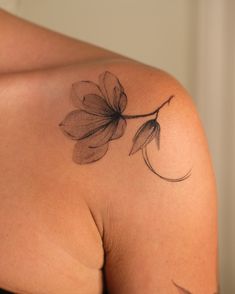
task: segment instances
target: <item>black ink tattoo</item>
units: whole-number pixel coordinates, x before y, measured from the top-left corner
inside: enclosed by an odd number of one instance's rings
[[[180,294],[193,294],[191,292],[182,287],[178,285],[173,281],[172,282],[173,284],[177,289],[179,293]]]
[[[172,282],[173,284],[177,289],[179,293],[180,294],[193,294],[193,293],[180,286],[173,281]],[[219,294],[219,291],[215,292],[212,294]]]
[[[72,85],[71,98],[73,104],[77,109],[69,113],[59,125],[64,134],[76,141],[73,156],[74,163],[83,164],[92,163],[102,158],[108,150],[109,142],[117,139],[123,136],[125,131],[128,119],[134,119],[152,116],[156,117],[145,122],[137,131],[133,139],[133,144],[129,156],[141,150],[145,164],[152,172],[162,179],[172,182],[178,182],[186,179],[191,175],[191,170],[182,177],[174,179],[161,176],[151,165],[147,151],[147,145],[155,139],[158,150],[160,149],[160,125],[157,120],[159,112],[167,103],[169,105],[174,96],[170,96],[168,99],[152,112],[144,114],[133,115],[123,114],[127,104],[127,97],[123,87],[117,77],[108,71],[106,71],[99,76],[99,85],[90,81],[81,81],[77,82]]]

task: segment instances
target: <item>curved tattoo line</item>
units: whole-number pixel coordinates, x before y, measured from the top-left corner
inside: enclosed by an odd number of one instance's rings
[[[174,179],[162,176],[155,170],[150,162],[147,150],[147,145],[154,139],[156,140],[157,148],[160,149],[160,125],[157,120],[159,112],[167,103],[169,105],[174,96],[172,95],[153,111],[145,114],[123,114],[127,104],[127,97],[123,87],[117,77],[108,71],[106,71],[99,75],[99,85],[87,80],[78,82],[72,84],[71,96],[73,105],[78,109],[70,112],[59,125],[64,134],[77,142],[74,149],[73,160],[79,164],[85,164],[92,163],[102,158],[107,152],[109,142],[117,139],[124,135],[128,119],[135,119],[147,117],[155,115],[155,118],[147,121],[138,129],[133,139],[133,144],[129,156],[141,150],[141,152],[145,163],[149,170],[160,178],[169,182],[179,182],[187,179],[191,174],[191,170],[181,177]]]
[[[186,289],[182,287],[177,284],[172,280],[173,285],[176,287],[179,293],[180,294],[193,294],[193,293]],[[213,293],[214,294],[219,294],[219,289],[218,291]]]
[[[160,178],[169,182],[178,182],[183,181],[190,177],[191,173],[191,169],[183,176],[179,178],[173,179],[175,178],[168,178],[161,175],[153,168],[149,160],[148,154],[147,151],[147,147],[146,145],[143,149],[142,147],[142,154],[145,162],[149,169],[156,175]]]
[[[177,284],[172,280],[173,285],[176,287],[179,293],[180,294],[193,294],[191,292],[182,287]]]

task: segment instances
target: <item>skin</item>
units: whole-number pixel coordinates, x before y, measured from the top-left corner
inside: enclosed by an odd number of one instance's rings
[[[106,290],[112,294],[120,293],[125,294],[153,293],[164,294],[179,293],[181,287],[193,293],[215,293],[217,289],[217,212],[215,180],[205,135],[192,99],[182,86],[170,75],[156,68],[152,68],[101,49],[38,27],[0,11],[0,128],[2,139],[0,146],[0,191],[0,287],[19,294],[68,293],[98,294]],[[108,153],[98,162],[88,165],[77,165],[71,159],[74,142],[65,138],[57,124],[73,109],[69,97],[72,83],[81,80],[90,80],[96,82],[100,73],[107,70],[115,74],[122,82],[128,97],[127,114],[149,113],[164,102],[172,94],[175,98],[158,113],[161,126],[161,152],[152,146],[151,161],[160,173],[176,178],[192,167],[192,176],[179,184],[161,180],[147,169],[140,153],[128,156],[133,136],[145,118],[129,119],[125,136],[110,144]],[[23,44],[19,36],[25,36]]]
[[[0,60],[0,73],[18,72],[27,71],[32,71],[71,64],[95,61],[102,59],[115,58],[122,57],[117,54],[88,44],[45,29],[27,22],[7,13],[0,9],[0,22],[1,32],[0,41],[1,45]]]

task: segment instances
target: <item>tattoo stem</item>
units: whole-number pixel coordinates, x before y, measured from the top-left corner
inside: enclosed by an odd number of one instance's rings
[[[147,147],[146,145],[143,149],[142,147],[142,155],[145,162],[145,163],[150,170],[156,175],[160,178],[169,182],[180,182],[185,180],[191,176],[191,169],[183,176],[179,178],[168,178],[160,175],[153,167],[150,162],[147,151]]]
[[[174,97],[174,95],[172,95],[164,102],[155,110],[149,113],[136,115],[122,115],[123,118],[128,119],[132,119],[144,117],[150,116],[156,114],[156,116],[157,116],[161,108],[163,108],[165,105],[170,103],[170,102]]]

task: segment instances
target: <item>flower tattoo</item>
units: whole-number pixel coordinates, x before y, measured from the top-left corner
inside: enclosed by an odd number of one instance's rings
[[[64,134],[70,138],[76,141],[73,154],[73,161],[78,164],[85,164],[92,163],[102,158],[108,150],[110,141],[115,140],[123,136],[126,128],[128,119],[134,119],[156,115],[155,118],[147,121],[138,129],[133,139],[133,144],[129,155],[132,155],[141,150],[145,164],[152,172],[162,179],[172,182],[178,182],[186,179],[191,175],[191,170],[182,177],[174,179],[164,177],[157,172],[153,167],[150,162],[147,151],[147,145],[155,139],[158,150],[160,149],[160,125],[157,120],[160,109],[170,102],[174,96],[171,96],[155,110],[149,113],[133,115],[127,115],[123,114],[127,105],[127,96],[122,85],[116,76],[106,71],[99,75],[99,84],[89,81],[81,81],[77,82],[72,85],[71,96],[72,104],[77,109],[70,112],[59,125]]]

